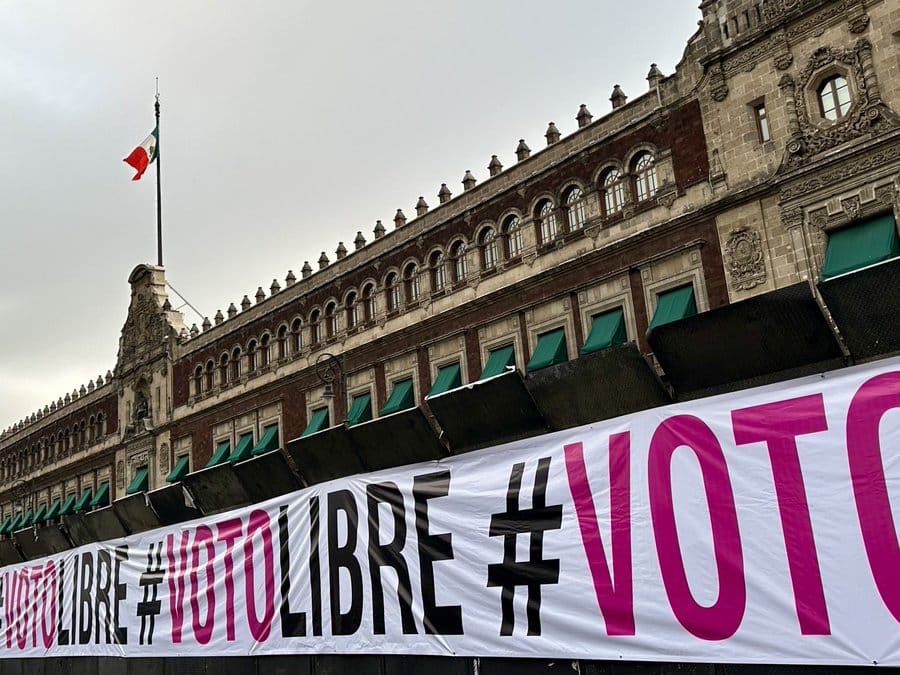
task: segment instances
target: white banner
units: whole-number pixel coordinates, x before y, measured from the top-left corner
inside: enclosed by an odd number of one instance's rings
[[[900,360],[894,359],[822,376],[652,410],[449,459],[335,481],[254,506],[0,570],[0,658],[49,655],[178,656],[316,653],[376,653],[717,662],[900,665],[900,560],[896,524],[900,501]]]

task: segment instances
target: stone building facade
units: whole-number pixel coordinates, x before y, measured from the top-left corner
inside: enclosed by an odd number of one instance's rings
[[[609,112],[595,120],[585,105],[577,112],[577,131],[563,137],[552,122],[539,152],[520,141],[515,165],[503,168],[494,156],[481,183],[467,170],[459,195],[442,186],[433,209],[420,197],[413,220],[398,211],[390,228],[377,222],[371,241],[358,232],[350,250],[341,243],[333,261],[323,252],[314,271],[309,264],[212,318],[189,328],[168,302],[163,269],[141,264],[130,274],[131,301],[114,370],[6,429],[0,437],[0,520],[92,492],[85,509],[136,490],[163,486],[175,471],[203,468],[223,445],[258,444],[268,433],[282,443],[320,426],[366,417],[398,403],[400,390],[417,405],[458,364],[460,384],[477,381],[495,353],[512,346],[511,360],[525,373],[543,337],[563,331],[564,358],[577,359],[599,317],[620,311],[625,336],[653,361],[647,332],[674,291],[689,293],[696,312],[704,312],[839,271],[841,262],[860,265],[895,254],[900,184],[900,6],[888,0],[703,0],[701,23],[672,75],[650,68],[647,91],[630,101],[616,85]],[[886,241],[865,260],[840,249],[867,227]],[[339,357],[347,386],[326,386],[315,367],[325,353]]]

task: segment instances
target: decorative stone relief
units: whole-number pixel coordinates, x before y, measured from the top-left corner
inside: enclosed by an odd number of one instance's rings
[[[116,467],[116,484],[118,489],[124,489],[125,473],[125,464],[123,460],[118,460]]]
[[[841,205],[842,209],[852,221],[858,217],[860,210],[860,200],[859,196],[854,196],[841,201]]]
[[[717,102],[722,102],[728,97],[729,90],[723,70],[721,65],[715,65],[711,67],[708,88],[713,99]]]
[[[900,126],[900,118],[883,103],[872,66],[871,45],[867,39],[861,37],[852,48],[838,49],[823,47],[815,51],[807,64],[793,82],[786,75],[780,85],[789,95],[789,117],[796,122],[782,162],[782,168],[794,168],[801,165],[814,155],[873,132],[882,132]],[[856,95],[853,106],[847,116],[835,123],[822,124],[811,119],[808,103],[815,93],[808,90],[814,79],[824,68],[835,63],[847,66],[855,87]]]
[[[900,143],[879,150],[867,156],[852,162],[845,163],[831,171],[824,172],[809,178],[795,182],[781,191],[781,200],[789,200],[866,172],[876,167],[884,166],[900,157]]]
[[[735,290],[747,290],[764,283],[766,279],[766,273],[763,250],[759,233],[755,230],[739,227],[731,231],[725,245],[726,262]]]
[[[159,451],[159,455],[160,475],[166,476],[169,472],[169,445],[164,443],[160,446]]]

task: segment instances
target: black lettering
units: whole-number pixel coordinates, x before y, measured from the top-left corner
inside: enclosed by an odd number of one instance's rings
[[[101,644],[101,627],[104,631],[103,640],[107,645],[111,639],[110,626],[110,598],[109,593],[112,580],[111,552],[107,549],[100,549],[97,555],[96,586],[95,619],[95,644]],[[101,616],[101,605],[105,610]]]
[[[445,496],[449,493],[450,471],[441,471],[415,477],[413,488],[415,507],[421,584],[423,603],[423,622],[427,634],[452,635],[462,635],[463,631],[461,606],[456,605],[437,606],[436,599],[433,564],[438,561],[454,559],[451,533],[429,535],[428,500]]]
[[[362,575],[359,563],[355,555],[358,537],[358,510],[352,493],[347,490],[339,490],[328,495],[328,553],[331,621],[333,635],[350,635],[356,632],[361,625],[362,615]],[[350,578],[350,607],[346,613],[341,613],[340,569],[348,570]],[[338,520],[340,511],[345,514],[347,522],[346,542],[341,546],[338,540]]]
[[[89,644],[91,639],[93,618],[92,603],[92,589],[94,578],[94,562],[92,553],[88,551],[81,554],[80,577],[78,586],[79,592],[79,603],[78,644]]]
[[[282,637],[306,637],[306,612],[291,612],[290,607],[290,597],[291,591],[289,537],[287,505],[282,505],[279,509],[278,523],[281,578],[281,602],[280,609]]]
[[[312,496],[309,501],[310,535],[309,573],[311,597],[311,607],[313,635],[322,636],[322,605],[321,572],[319,544],[320,528],[320,502],[318,496]]]
[[[397,595],[401,613],[402,630],[404,634],[413,634],[417,632],[412,610],[411,583],[407,564],[402,554],[406,539],[406,530],[404,504],[402,495],[396,484],[390,482],[367,486],[368,542],[369,567],[372,590],[373,629],[375,634],[385,634],[384,600],[381,573],[381,567],[391,567],[396,572],[398,579]],[[378,504],[389,504],[393,518],[393,538],[388,544],[380,545]]]
[[[120,603],[126,599],[127,592],[125,583],[121,581],[121,563],[128,560],[128,546],[115,547],[114,553],[115,559],[113,589],[113,616],[112,620],[114,627],[114,640],[116,644],[124,645],[127,644],[127,628],[120,625]]]

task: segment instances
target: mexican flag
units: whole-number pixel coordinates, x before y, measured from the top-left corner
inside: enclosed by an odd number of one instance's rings
[[[140,179],[149,165],[157,159],[158,151],[158,127],[156,127],[147,138],[126,157],[123,161],[134,168],[137,172],[131,180],[135,181]]]

